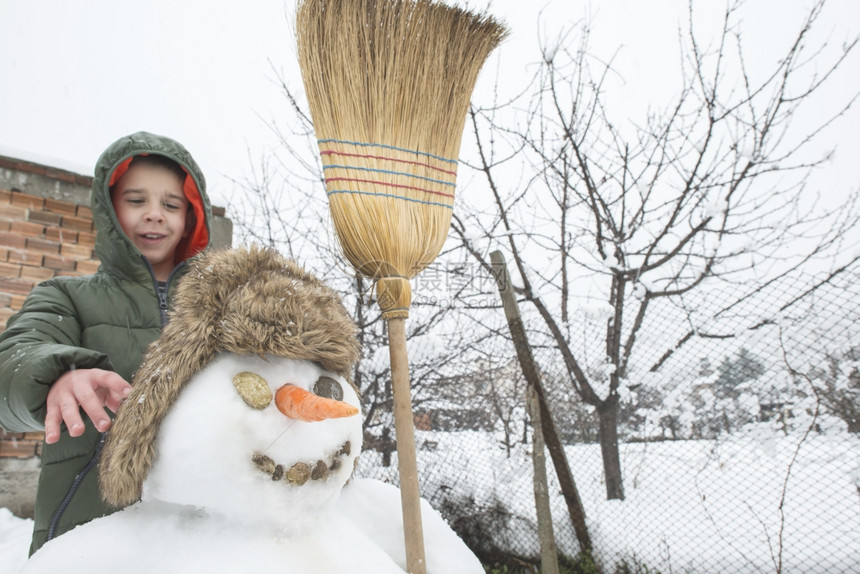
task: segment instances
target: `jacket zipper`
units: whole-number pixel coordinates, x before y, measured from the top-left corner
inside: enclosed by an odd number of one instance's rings
[[[104,444],[107,432],[101,433],[100,438],[93,455],[86,465],[76,476],[69,490],[57,510],[50,524],[47,537],[47,541],[53,539],[59,522],[64,512],[70,503],[81,482],[88,473],[97,462],[100,456],[100,453]]]
[[[162,327],[166,326],[167,320],[167,316],[168,304],[167,297],[169,285],[165,285],[163,291],[160,286],[156,283],[156,293],[158,300],[159,305],[160,317]]]
[[[154,271],[152,267],[144,256],[141,257],[149,270],[153,283],[159,306],[161,324],[163,328],[167,323],[168,296],[170,284],[176,272],[185,266],[187,262],[183,261],[174,267],[167,279],[164,293],[159,289],[158,282],[154,275]]]

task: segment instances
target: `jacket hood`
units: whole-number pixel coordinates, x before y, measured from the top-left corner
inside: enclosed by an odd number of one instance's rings
[[[106,149],[96,163],[90,201],[97,233],[95,252],[102,264],[114,271],[137,280],[150,280],[149,269],[140,253],[122,229],[115,213],[110,194],[110,188],[127,170],[132,158],[139,155],[162,155],[178,163],[187,174],[184,191],[194,214],[195,228],[177,247],[176,265],[208,247],[210,235],[211,206],[207,195],[204,175],[194,159],[182,144],[170,138],[146,132],[138,132],[119,139]]]

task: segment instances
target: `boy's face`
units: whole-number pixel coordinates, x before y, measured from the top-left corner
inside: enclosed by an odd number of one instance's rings
[[[117,217],[123,230],[152,266],[157,280],[166,281],[174,266],[174,252],[181,239],[190,233],[188,203],[183,192],[183,182],[176,174],[161,166],[139,164],[132,165],[113,187],[112,200]]]

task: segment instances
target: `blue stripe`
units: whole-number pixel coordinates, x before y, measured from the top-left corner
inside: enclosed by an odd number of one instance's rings
[[[444,208],[453,209],[453,205],[448,205],[443,203],[433,202],[409,198],[391,194],[366,192],[347,190],[333,190],[327,192],[327,195],[346,194],[351,194],[366,195],[380,197],[387,197],[394,198],[416,203],[428,205],[444,207]]]
[[[407,149],[384,144],[365,143],[333,139],[319,139],[318,144],[332,143],[339,144],[345,144],[366,147],[376,147],[386,149],[427,156],[438,160],[454,164],[458,164],[458,161],[446,158],[425,152]]]
[[[372,168],[368,168],[343,165],[322,165],[323,169],[343,169],[361,171],[370,172],[409,177],[414,179],[418,179],[434,183],[455,187],[457,184],[450,182],[411,174],[406,172],[402,172]],[[385,185],[381,181],[380,184]]]

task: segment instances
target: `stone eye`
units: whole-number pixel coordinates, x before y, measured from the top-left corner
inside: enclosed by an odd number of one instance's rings
[[[343,389],[340,383],[336,380],[330,377],[322,376],[314,383],[313,392],[316,396],[337,400],[343,400]]]
[[[247,371],[239,373],[233,377],[233,384],[239,394],[246,403],[253,408],[261,410],[267,407],[272,401],[274,396],[267,382],[263,377],[256,373]]]

